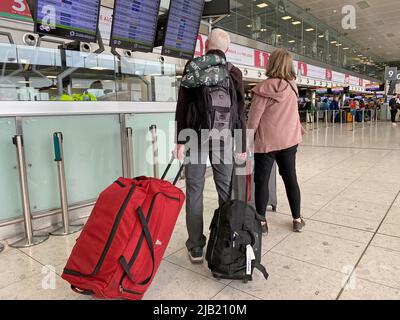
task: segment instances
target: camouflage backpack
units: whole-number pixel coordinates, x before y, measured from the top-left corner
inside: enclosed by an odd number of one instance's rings
[[[186,66],[186,73],[182,80],[182,86],[190,89],[199,88],[198,94],[199,98],[188,106],[187,120],[188,126],[194,129],[214,129],[220,132],[225,129],[232,130],[236,129],[238,121],[237,95],[230,75],[233,65],[216,54],[206,54],[206,55],[195,59]]]

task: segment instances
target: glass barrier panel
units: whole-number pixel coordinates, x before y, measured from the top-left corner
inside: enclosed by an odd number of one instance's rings
[[[160,176],[164,171],[170,159],[172,151],[175,145],[175,141],[174,137],[175,133],[175,113],[159,113],[155,114],[126,115],[126,127],[132,127],[133,131],[134,167],[134,176],[139,176],[144,175],[149,176],[153,176],[152,139],[149,129],[151,125],[157,125],[159,157],[159,168]],[[173,179],[177,173],[179,168],[179,164],[175,163],[168,174],[167,179]]]
[[[0,198],[0,222],[16,218],[22,216],[21,201],[19,178],[17,164],[16,147],[12,144],[12,138],[16,135],[15,118],[0,118]]]
[[[54,159],[53,132],[62,132],[64,139],[64,156],[69,205],[85,201],[96,199],[101,191],[122,175],[122,168],[119,115],[105,115],[93,116],[70,116],[36,117],[23,118],[23,127],[28,178],[32,212],[60,208],[57,165]]]
[[[52,49],[6,44],[0,44],[0,67],[2,71],[0,75],[0,100],[25,101],[139,101],[143,102],[154,101],[176,101],[176,66],[172,64],[124,57],[120,59],[109,53],[98,54],[67,50]]]

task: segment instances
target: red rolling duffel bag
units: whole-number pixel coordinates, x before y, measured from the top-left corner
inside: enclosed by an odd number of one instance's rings
[[[185,199],[184,193],[175,186],[183,169],[182,165],[173,184],[163,180],[172,164],[172,159],[161,180],[143,177],[132,179],[120,178],[101,193],[91,214],[74,247],[61,277],[70,283],[73,290],[81,294],[90,295],[100,299],[119,299],[140,300],[150,285],[155,275],[163,257]]]

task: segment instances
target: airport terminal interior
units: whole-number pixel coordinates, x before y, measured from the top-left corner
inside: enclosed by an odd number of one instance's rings
[[[291,209],[287,199],[285,187],[277,168],[276,185],[269,191],[277,194],[277,203],[267,208],[268,234],[261,236],[261,262],[270,274],[267,280],[255,269],[251,282],[214,277],[207,262],[192,264],[186,246],[188,235],[185,204],[180,212],[169,243],[154,242],[165,249],[156,273],[138,268],[142,279],[131,269],[141,250],[138,244],[130,261],[120,261],[123,274],[117,294],[124,294],[123,279],[146,283],[151,272],[153,279],[142,299],[149,300],[400,300],[400,89],[400,0],[232,0],[228,1],[180,0],[69,0],[1,0],[0,8],[0,300],[98,300],[118,297],[78,294],[90,288],[72,288],[65,275],[67,263],[82,234],[97,221],[92,216],[100,194],[120,177],[162,177],[175,147],[175,113],[187,61],[207,54],[208,35],[215,27],[226,31],[232,41],[225,57],[242,72],[246,112],[252,109],[253,89],[267,79],[266,69],[274,49],[285,47],[292,55],[298,90],[298,114],[305,133],[296,158],[297,175],[301,193],[301,215],[307,224],[301,232],[293,232]],[[204,191],[204,234],[210,238],[209,227],[219,203],[211,166],[208,162]],[[140,244],[149,242],[150,230],[171,224],[164,221],[151,229],[150,212],[146,221],[140,215]],[[164,178],[172,183],[180,167],[176,160]],[[175,186],[185,194],[187,190],[184,172]],[[93,273],[82,278],[100,276],[101,257]],[[115,247],[110,236],[103,252]],[[153,255],[146,258],[154,265],[154,249],[147,243]],[[111,229],[115,237],[117,230],[119,216]]]

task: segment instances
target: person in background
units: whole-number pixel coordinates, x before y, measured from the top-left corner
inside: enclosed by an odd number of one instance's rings
[[[316,104],[316,110],[319,111],[322,109],[322,103],[321,99],[318,99],[317,103]]]
[[[361,100],[360,103],[360,107],[361,111],[362,109],[366,109],[366,105],[364,100]]]
[[[255,164],[254,180],[255,184],[255,200],[257,213],[265,217],[267,205],[269,198],[269,180],[275,160],[279,168],[279,172],[283,179],[293,218],[293,232],[300,232],[305,227],[305,222],[301,215],[301,195],[296,172],[296,155],[298,146],[302,141],[302,137],[305,132],[301,125],[297,106],[298,96],[298,89],[296,83],[296,74],[293,67],[292,55],[285,49],[277,49],[272,53],[267,70],[268,79],[259,84],[253,91],[253,98],[248,121],[248,130],[254,130],[255,136],[254,144]],[[263,233],[268,233],[268,226],[266,222],[262,224]]]
[[[330,110],[339,110],[339,104],[336,97],[334,97],[333,100],[330,105]]]
[[[349,105],[351,110],[355,110],[356,108],[356,106],[355,99],[351,99],[350,104]]]
[[[358,99],[355,99],[355,102],[356,110],[359,110],[360,108],[360,103]]]
[[[324,98],[322,105],[322,110],[329,110],[330,106],[329,100],[326,98]]]
[[[391,121],[393,126],[396,126],[396,118],[398,110],[399,104],[396,98],[396,96],[390,99],[389,104],[389,105],[391,109]]]
[[[338,99],[337,97],[333,97],[333,99],[330,105],[330,109],[331,111],[335,111],[339,110],[339,104]],[[336,122],[336,117],[338,117],[338,113],[335,115],[334,116],[335,112],[332,112],[331,119],[332,123]]]
[[[305,101],[304,109],[306,112],[306,122],[308,123],[312,123],[312,118],[315,111],[315,107],[313,107],[312,101],[307,97],[306,96]]]

